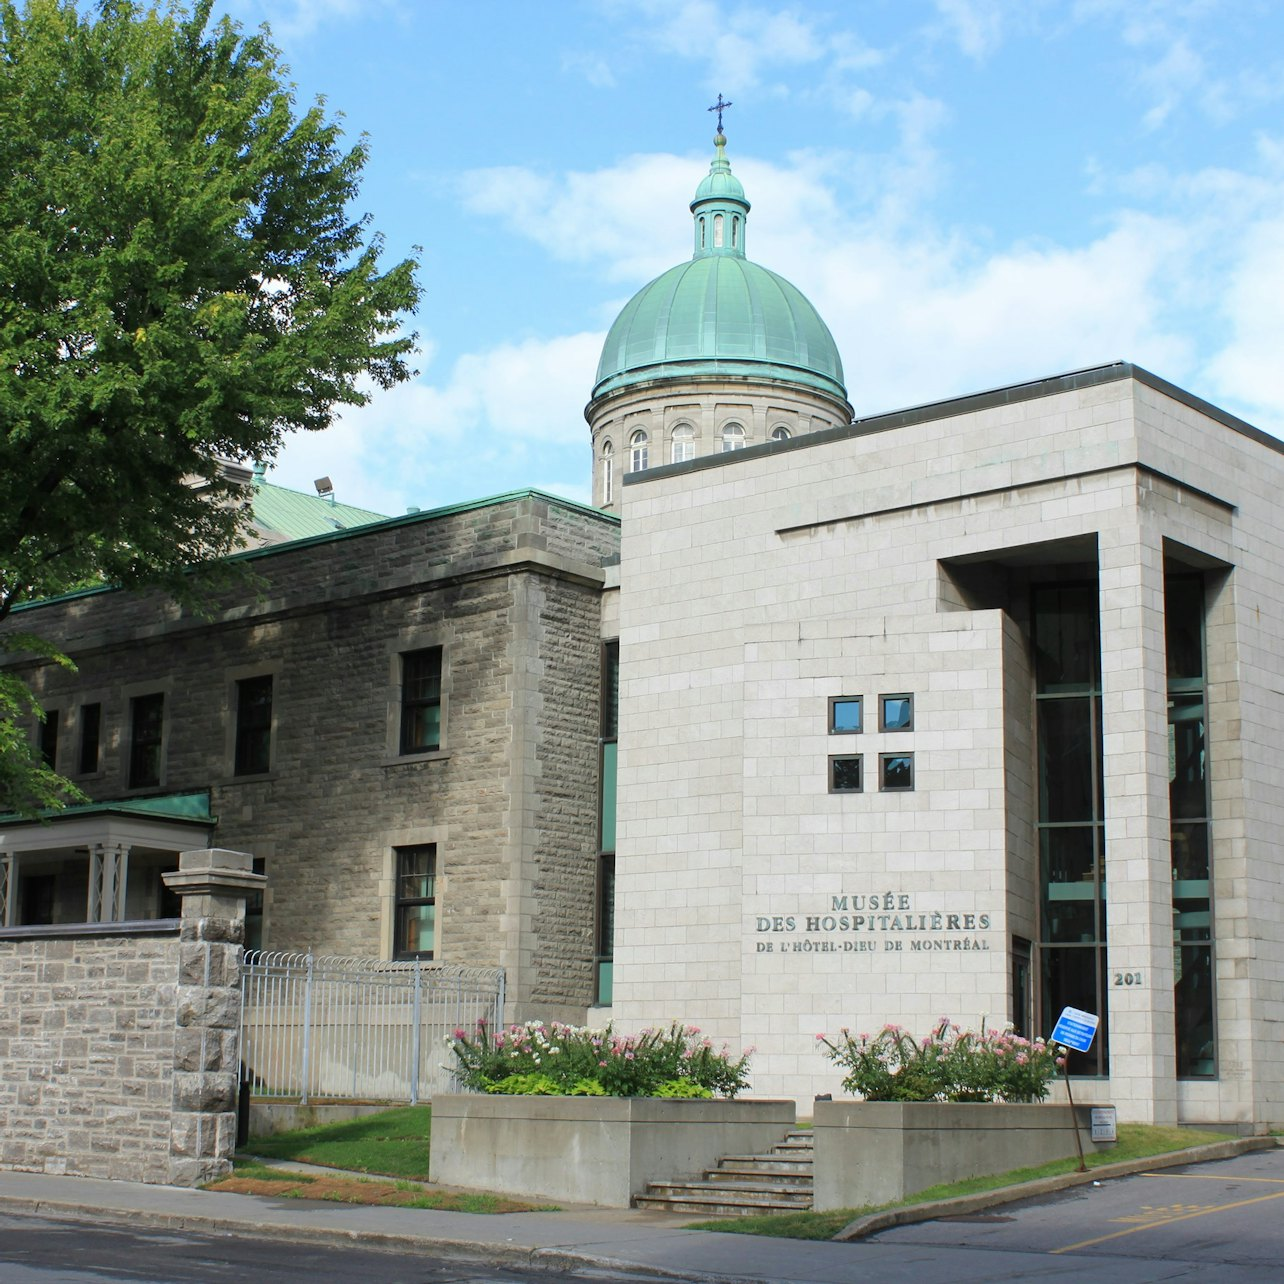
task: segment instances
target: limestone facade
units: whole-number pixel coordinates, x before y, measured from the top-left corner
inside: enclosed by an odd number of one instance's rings
[[[1069,983],[1048,970],[1052,954],[1092,969],[1092,909],[1079,936],[1064,935],[1065,902],[1099,893],[1100,958],[1079,1006],[1103,1013],[1104,1074],[1085,1087],[1086,1098],[1114,1101],[1122,1119],[1224,1123],[1248,1129],[1284,1119],[1284,1067],[1275,1053],[1283,1036],[1284,890],[1278,836],[1284,823],[1280,636],[1284,636],[1282,444],[1143,371],[1124,363],[868,420],[843,428],[626,478],[617,612],[621,669],[613,1017],[628,1029],[677,1015],[736,1045],[755,1045],[753,1093],[810,1099],[838,1089],[839,1075],[817,1048],[818,1032],[875,1030],[889,1020],[923,1035],[943,1016],[1048,1034]],[[1051,883],[1060,769],[1046,751],[1037,590],[1078,584],[1099,631],[1095,707],[1096,855],[1079,884]],[[1176,812],[1183,728],[1172,665],[1172,584],[1196,585],[1193,630],[1204,654],[1197,771],[1206,788],[1212,866],[1199,888],[1174,852],[1189,839]],[[1177,1053],[1200,1004],[1192,961],[1209,960],[1212,994],[1196,1047]],[[911,699],[909,727],[883,726],[882,696]],[[835,699],[848,715],[858,698],[864,710],[859,732],[836,726]],[[835,788],[834,758],[850,786],[860,758],[864,788]],[[913,771],[883,778],[885,755]]]

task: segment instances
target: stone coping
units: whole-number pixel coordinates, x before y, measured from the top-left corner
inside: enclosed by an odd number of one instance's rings
[[[148,920],[132,920],[113,922],[95,922],[43,925],[34,925],[0,928],[0,940],[65,939],[177,934],[180,930],[181,920],[177,918]]]

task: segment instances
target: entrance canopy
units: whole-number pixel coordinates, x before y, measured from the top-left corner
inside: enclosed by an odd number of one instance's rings
[[[161,875],[178,869],[179,852],[210,846],[216,819],[210,813],[210,794],[203,792],[73,806],[30,818],[0,814],[0,929],[66,924],[144,921],[179,917],[177,898],[164,887]]]

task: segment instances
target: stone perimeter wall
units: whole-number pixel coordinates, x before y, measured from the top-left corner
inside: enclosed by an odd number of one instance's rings
[[[178,968],[178,933],[165,936],[0,941],[0,1165],[21,1170],[156,1182],[168,1182]]]
[[[245,892],[263,881],[248,872],[252,859],[243,853],[205,850],[183,854],[170,884],[183,898],[184,915],[178,930],[134,929],[124,924],[111,936],[99,932],[0,939],[0,1168],[196,1187],[229,1173],[236,1139],[236,1099],[239,1057],[240,974]]]

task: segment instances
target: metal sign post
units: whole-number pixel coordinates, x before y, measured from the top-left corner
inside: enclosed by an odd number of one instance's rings
[[[1071,1007],[1065,1007],[1052,1031],[1049,1042],[1060,1045],[1070,1050],[1087,1053],[1090,1049],[1099,1024],[1099,1019],[1096,1015]],[[1063,1071],[1071,1113],[1071,1122],[1079,1158],[1078,1172],[1087,1172],[1074,1106],[1069,1074],[1068,1061],[1063,1067]]]

